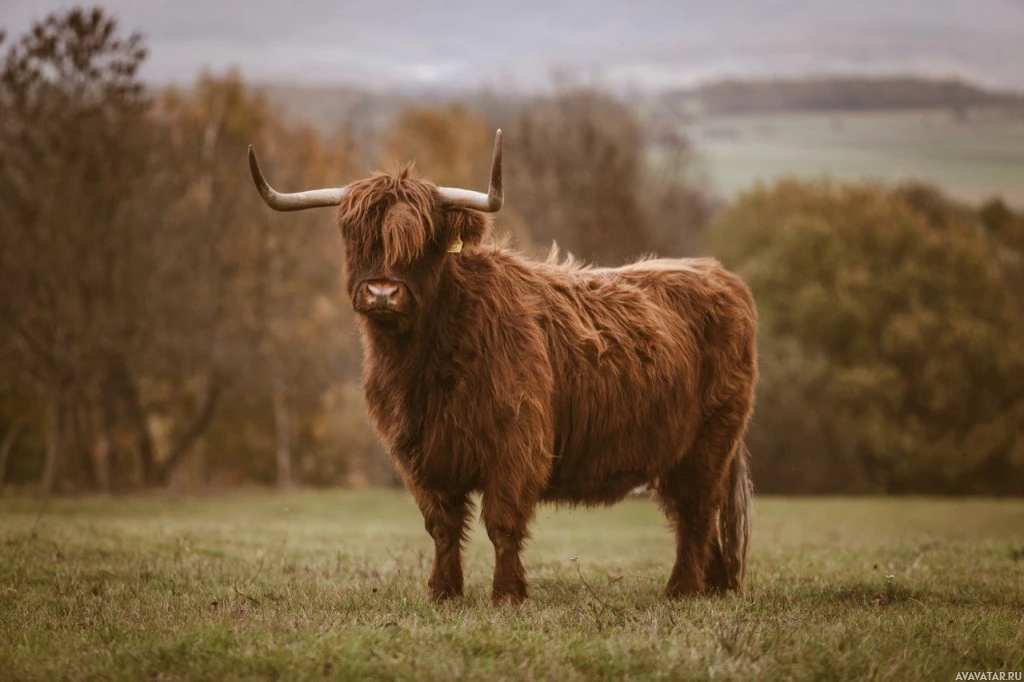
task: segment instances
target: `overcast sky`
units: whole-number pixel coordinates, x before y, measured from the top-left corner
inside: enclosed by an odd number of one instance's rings
[[[220,70],[236,64],[253,81],[285,83],[414,86],[491,85],[530,88],[547,84],[556,70],[566,71],[572,78],[646,87],[687,84],[717,76],[801,75],[811,73],[913,73],[970,78],[991,85],[1024,90],[1024,0],[722,0],[696,2],[680,0],[522,0],[500,3],[447,0],[412,2],[401,0],[346,1],[294,0],[229,2],[220,0],[111,0],[103,4],[126,29],[144,32],[151,52],[143,76],[154,83],[189,82],[202,67]],[[14,37],[51,10],[67,8],[68,3],[49,0],[0,0],[0,25]]]

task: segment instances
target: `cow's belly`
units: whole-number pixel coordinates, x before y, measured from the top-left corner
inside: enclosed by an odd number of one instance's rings
[[[628,444],[611,438],[603,445],[593,442],[573,452],[565,452],[554,460],[551,476],[542,495],[544,500],[585,504],[611,504],[622,499],[638,486],[650,484],[674,464],[682,455],[679,447],[660,447],[654,444],[654,439],[648,436]]]
[[[559,475],[553,474],[542,494],[543,501],[591,505],[612,504],[622,499],[636,488],[650,482],[651,476],[645,471],[622,470],[596,475],[591,472],[578,470]]]
[[[543,495],[544,500],[587,504],[610,504],[622,499],[637,487],[651,483],[682,458],[691,445],[697,424],[692,415],[680,414],[666,414],[667,407],[639,397],[631,407],[617,412],[601,411],[594,415],[575,413],[573,421],[563,420],[561,433],[555,433],[555,455],[551,475]]]

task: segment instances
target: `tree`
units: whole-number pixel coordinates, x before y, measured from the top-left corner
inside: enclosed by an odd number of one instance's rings
[[[653,139],[649,138],[626,106],[607,95],[591,90],[563,90],[553,97],[536,99],[526,104],[511,124],[507,182],[510,206],[519,212],[539,243],[555,241],[584,258],[607,264],[618,264],[646,254],[681,255],[696,247],[691,236],[701,229],[708,215],[706,198],[689,174],[690,156],[685,137],[664,129]]]
[[[495,128],[482,117],[462,104],[455,103],[444,107],[424,106],[411,106],[403,109],[395,121],[383,134],[383,149],[379,166],[387,168],[396,163],[414,162],[416,171],[438,185],[485,189],[489,175]],[[530,249],[533,240],[517,207],[521,202],[509,200],[495,219],[496,233],[507,232],[519,248]]]
[[[142,304],[129,282],[138,272],[136,263],[124,257],[137,233],[138,207],[122,198],[131,195],[143,180],[150,138],[145,119],[148,100],[135,76],[145,54],[139,35],[118,36],[115,22],[100,11],[75,9],[63,14],[51,14],[8,49],[0,76],[0,157],[0,214],[5,236],[0,256],[5,282],[0,299],[0,323],[13,340],[19,365],[48,402],[49,422],[42,488],[52,490],[62,467],[63,435],[75,411],[99,391],[107,357],[131,332],[134,308]]]
[[[439,185],[473,187],[488,178],[491,148],[494,132],[485,120],[475,115],[462,105],[453,104],[444,108],[412,106],[402,110],[394,124],[385,132],[383,153],[381,161],[383,165],[413,161],[426,176]]]
[[[0,389],[0,460],[7,470],[24,471],[16,446],[20,441],[36,459],[43,490],[167,485],[193,451],[207,451],[213,467],[230,471],[230,478],[261,478],[266,464],[283,486],[309,470],[339,472],[351,460],[336,438],[344,434],[324,425],[331,392],[358,373],[358,353],[341,287],[339,243],[327,212],[286,219],[266,210],[253,188],[245,164],[246,145],[257,143],[282,186],[341,184],[351,179],[352,141],[343,131],[329,142],[308,128],[287,124],[235,74],[202,76],[189,91],[171,89],[150,97],[135,76],[146,53],[139,36],[120,37],[115,21],[99,10],[73,10],[46,18],[8,51],[0,82],[0,157],[0,220],[3,226],[0,259],[5,281],[0,296],[0,366],[9,371]],[[338,465],[317,469],[298,456],[299,450],[330,449]],[[45,447],[36,447],[38,431],[46,432]],[[265,458],[251,456],[270,442]]]
[[[195,214],[182,229],[197,231],[194,251],[204,255],[191,264],[188,280],[208,282],[185,299],[191,307],[198,301],[207,311],[205,328],[218,340],[218,371],[229,379],[234,391],[219,423],[208,433],[214,466],[228,476],[272,480],[286,488],[301,477],[295,448],[316,438],[302,437],[322,415],[324,393],[358,374],[358,354],[351,334],[347,300],[329,297],[340,290],[340,239],[330,226],[330,211],[281,216],[266,209],[254,190],[243,161],[247,144],[254,143],[277,186],[305,187],[345,183],[352,179],[352,140],[343,130],[329,143],[308,127],[288,125],[236,72],[220,76],[204,73],[190,91],[168,90],[161,94],[158,110],[183,150],[183,173],[196,179],[193,207]],[[268,452],[269,458],[252,457],[253,450]]]
[[[797,467],[828,457],[835,475],[862,477],[867,488],[888,492],[1021,492],[1024,455],[1024,353],[1021,346],[1022,316],[1009,283],[993,254],[993,243],[975,212],[952,203],[935,190],[923,186],[884,187],[787,181],[745,194],[712,231],[714,251],[749,281],[761,310],[766,369],[752,438],[764,449],[758,456],[767,475],[786,457],[796,457]],[[778,371],[779,350],[787,347],[801,359],[793,371]],[[785,422],[785,414],[793,415],[785,432],[761,430]],[[802,448],[799,456],[782,452],[780,437],[788,447]],[[813,444],[832,443],[825,453]]]

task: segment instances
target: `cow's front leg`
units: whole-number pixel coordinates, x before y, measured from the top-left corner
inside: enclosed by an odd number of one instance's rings
[[[498,484],[485,490],[483,497],[483,518],[486,529],[495,551],[495,563],[492,594],[492,603],[496,605],[504,603],[513,604],[521,603],[527,596],[526,574],[520,556],[523,545],[528,536],[528,525],[533,516],[540,490],[513,490],[506,481],[504,486]]]
[[[432,571],[428,583],[431,601],[440,601],[461,596],[463,592],[463,576],[461,558],[461,551],[467,528],[467,522],[470,516],[471,505],[466,494],[455,494],[413,489],[413,492],[423,515],[426,529],[435,542],[435,556]]]

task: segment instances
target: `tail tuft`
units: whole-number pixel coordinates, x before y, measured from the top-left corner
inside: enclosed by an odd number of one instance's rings
[[[743,585],[751,526],[750,512],[753,490],[749,467],[749,452],[744,442],[737,447],[730,473],[728,495],[719,515],[719,539],[726,576],[728,589],[741,590]]]

